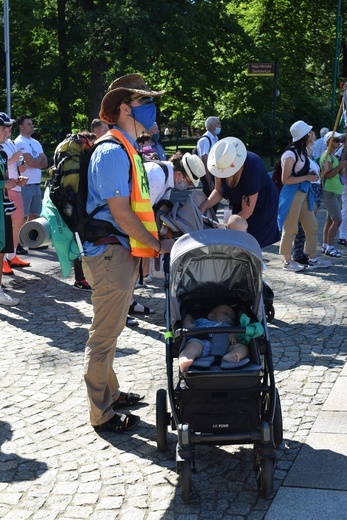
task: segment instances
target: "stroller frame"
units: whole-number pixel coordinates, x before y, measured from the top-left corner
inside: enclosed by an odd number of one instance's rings
[[[259,245],[253,237],[240,231],[210,229],[185,235],[176,242],[171,254],[171,273],[170,268],[170,256],[166,254],[164,260],[166,307],[166,329],[165,340],[166,352],[167,390],[159,389],[157,393],[156,408],[157,446],[160,451],[166,451],[168,442],[168,426],[177,431],[176,460],[177,469],[180,476],[183,501],[189,502],[192,489],[192,473],[195,469],[195,446],[200,445],[218,445],[253,444],[253,466],[259,491],[264,498],[268,498],[273,490],[273,480],[276,451],[282,441],[283,431],[280,401],[274,378],[271,348],[267,327],[262,290],[262,257]],[[181,313],[197,305],[201,311],[201,303],[207,295],[210,309],[214,304],[226,303],[234,306],[241,303],[237,310],[245,313],[255,321],[261,321],[265,332],[262,338],[252,339],[249,345],[251,362],[242,368],[224,371],[218,366],[213,366],[207,370],[192,366],[187,372],[179,373],[178,383],[173,379],[174,359],[178,357],[180,347],[188,335],[192,336],[192,329],[183,329]],[[230,328],[218,327],[218,333],[245,333],[247,328],[238,326]],[[222,270],[221,282],[214,281],[213,261],[219,263],[216,272]],[[194,337],[211,332],[210,328],[194,329]],[[236,266],[230,272],[222,267],[233,261]],[[167,394],[169,398],[171,413],[167,410]],[[182,268],[181,259],[187,263],[187,269]],[[207,271],[202,267],[205,261],[208,266]],[[197,272],[197,280],[190,279]],[[243,276],[248,279],[244,284]]]

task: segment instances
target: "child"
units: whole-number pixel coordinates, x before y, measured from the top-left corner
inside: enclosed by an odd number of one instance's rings
[[[248,227],[248,223],[247,220],[237,214],[231,214],[227,222],[227,224],[220,224],[219,223],[218,228],[223,229],[232,229],[247,232]]]
[[[232,326],[237,318],[235,312],[229,305],[218,305],[210,311],[207,318],[201,318],[194,320],[191,315],[187,314],[183,321],[184,328],[189,328],[216,327],[224,325]],[[188,340],[178,358],[179,367],[182,372],[188,369],[197,357],[206,357],[210,354],[212,347],[211,341],[207,339],[193,338]],[[238,363],[249,355],[248,346],[236,342],[236,338],[234,334],[230,334],[230,344],[228,348],[228,352],[223,356],[223,360],[229,362],[234,362]]]
[[[248,223],[247,220],[240,216],[236,214],[232,214],[229,218],[227,222],[226,227],[228,229],[233,229],[242,231],[247,232],[248,227]]]

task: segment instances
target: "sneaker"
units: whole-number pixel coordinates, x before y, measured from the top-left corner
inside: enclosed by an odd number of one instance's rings
[[[6,259],[3,259],[3,263],[2,272],[4,274],[9,275],[13,274],[13,271],[8,263]]]
[[[305,266],[298,263],[292,260],[291,259],[288,263],[284,263],[283,270],[285,270],[295,272],[299,272],[305,270]]]
[[[320,258],[317,258],[316,261],[310,260],[309,261],[309,269],[327,268],[331,266],[331,261],[327,260],[324,260]]]
[[[0,289],[0,305],[11,306],[16,306],[20,302],[19,298],[13,298],[7,294],[2,291],[4,290]]]
[[[309,256],[307,254],[303,254],[303,255],[299,257],[300,256],[294,256],[292,260],[301,265],[308,265],[309,260]]]
[[[135,285],[135,289],[143,289],[147,287],[144,281],[142,284],[138,281],[137,281]]]
[[[28,267],[30,266],[30,262],[23,261],[19,258],[16,255],[12,260],[8,259],[7,261],[10,267]]]
[[[144,275],[144,279],[143,277],[144,282],[148,284],[148,283],[152,283],[153,281],[152,277],[150,275],[146,275],[145,277]]]
[[[28,251],[20,244],[19,244],[16,249],[16,255],[27,255],[28,253]]]
[[[91,291],[91,287],[86,280],[87,279],[84,279],[80,281],[75,281],[74,286],[73,284],[73,289],[83,290],[90,291]]]
[[[47,245],[42,245],[44,246],[34,247],[29,247],[29,250],[43,250],[48,249],[49,246]]]

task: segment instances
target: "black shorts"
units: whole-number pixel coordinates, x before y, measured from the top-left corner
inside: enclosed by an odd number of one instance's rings
[[[10,215],[8,216],[5,215],[5,246],[0,252],[1,253],[13,253],[14,251],[13,237],[12,226],[12,219]]]

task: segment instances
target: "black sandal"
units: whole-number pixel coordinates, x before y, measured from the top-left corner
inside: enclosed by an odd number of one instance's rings
[[[119,398],[112,404],[112,408],[115,410],[119,408],[135,406],[138,402],[145,398],[143,397],[145,396],[140,396],[139,394],[131,393],[132,392],[127,393],[121,392]]]
[[[155,312],[154,310],[146,306],[141,304],[134,300],[132,304],[130,305],[129,309],[128,314],[132,315],[135,314],[139,314],[143,315],[154,314]]]
[[[112,431],[118,433],[123,433],[128,430],[130,430],[136,426],[140,422],[140,417],[135,415],[125,414],[118,414],[116,413],[110,420],[97,426],[94,426],[94,429],[99,432],[100,431]]]

